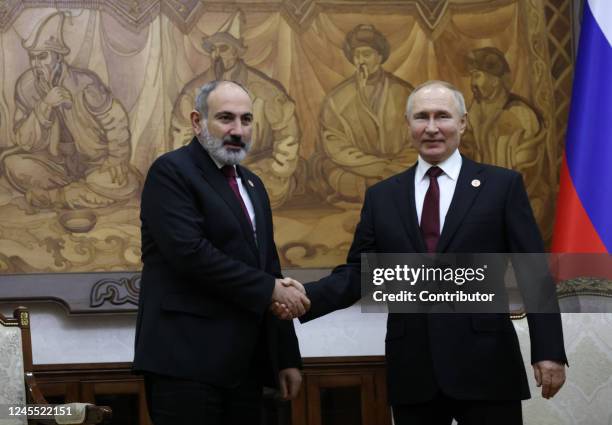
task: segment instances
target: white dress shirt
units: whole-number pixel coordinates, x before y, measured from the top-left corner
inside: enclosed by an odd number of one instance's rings
[[[444,172],[437,178],[440,191],[440,233],[442,233],[446,215],[449,209],[454,193],[462,162],[462,158],[457,148],[450,157],[437,165]],[[415,203],[419,224],[420,224],[425,195],[429,187],[430,180],[426,173],[433,165],[428,163],[419,155],[417,167],[415,173]]]

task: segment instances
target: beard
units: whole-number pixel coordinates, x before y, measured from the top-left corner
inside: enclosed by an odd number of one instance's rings
[[[41,90],[46,93],[54,87],[58,85],[62,70],[60,61],[58,62],[52,67],[51,71],[48,66],[34,66],[33,69],[34,74],[36,83]]]
[[[369,72],[367,66],[364,64],[360,64],[358,67],[358,73],[359,77],[362,81],[366,81],[367,80],[369,76]]]
[[[203,121],[201,124],[202,129],[201,133],[197,136],[201,144],[213,159],[224,165],[236,165],[243,161],[252,146],[252,141],[240,136],[226,136],[222,138],[217,138],[211,135],[206,125]],[[226,149],[225,144],[240,145],[240,150],[230,150]]]
[[[38,66],[34,68],[34,73],[38,82],[45,82],[49,83],[51,79],[50,75],[46,68],[41,66]]]
[[[475,101],[479,103],[489,102],[497,98],[500,93],[500,90],[491,84],[487,83],[481,84],[472,84],[471,87],[472,93],[473,91]]]
[[[474,95],[474,99],[478,102],[480,102],[483,100],[483,96],[482,92],[478,86],[474,85],[473,84],[471,88]]]
[[[223,79],[223,75],[225,72],[225,67],[223,61],[221,57],[217,56],[214,60],[213,67],[216,81],[217,80],[221,80]]]
[[[45,67],[40,66],[34,68],[35,82],[40,89],[43,93],[47,93],[52,88],[51,79],[51,75]]]

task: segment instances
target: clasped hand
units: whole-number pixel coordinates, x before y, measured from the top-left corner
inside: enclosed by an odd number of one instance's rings
[[[276,279],[270,307],[270,311],[279,318],[283,320],[289,320],[304,315],[310,308],[310,301],[307,296],[303,285],[299,282],[289,277],[281,279]]]
[[[43,101],[51,107],[55,107],[62,106],[70,107],[72,104],[72,95],[68,90],[63,87],[53,87],[46,95]]]

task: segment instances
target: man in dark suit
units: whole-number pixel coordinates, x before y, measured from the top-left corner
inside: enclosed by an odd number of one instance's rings
[[[465,104],[462,94],[449,83],[433,81],[417,87],[409,97],[406,116],[414,144],[419,153],[418,163],[406,171],[381,182],[368,189],[346,264],[336,268],[330,276],[305,287],[313,308],[301,320],[306,321],[350,305],[361,297],[360,274],[360,257],[362,253],[523,253],[544,252],[544,247],[530,207],[520,174],[507,169],[476,163],[460,155],[457,149],[466,126]],[[530,397],[527,379],[516,334],[508,314],[404,314],[390,313],[387,322],[386,354],[389,397],[396,425],[450,425],[454,417],[461,425],[485,424],[514,425],[522,423],[521,400]],[[564,383],[566,362],[560,318],[558,314],[528,314],[531,343],[531,359],[536,379],[545,398],[552,397]],[[554,299],[554,288],[551,283],[548,294]]]
[[[295,398],[301,383],[301,359],[293,323],[280,321],[268,312],[272,300],[285,304],[292,315],[304,314],[310,302],[297,288],[281,285],[281,270],[273,238],[272,216],[268,196],[260,178],[238,164],[244,158],[250,146],[253,117],[251,97],[243,87],[233,82],[214,81],[202,87],[191,116],[195,136],[190,144],[159,157],[150,168],[143,190],[141,207],[143,272],[136,335],[134,370],[144,373],[149,411],[155,424],[260,424],[263,385],[279,387],[284,398]]]

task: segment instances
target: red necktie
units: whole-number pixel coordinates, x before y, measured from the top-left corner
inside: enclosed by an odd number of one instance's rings
[[[236,176],[236,171],[234,166],[230,165],[224,165],[221,169],[227,180],[231,188],[238,200],[242,208],[243,212],[252,226],[252,224],[249,213],[247,209],[238,187]]]
[[[435,252],[436,246],[440,237],[440,193],[437,178],[444,173],[439,167],[435,166],[428,169],[426,173],[430,180],[430,183],[424,199],[423,207],[421,217],[421,230],[428,252]]]

